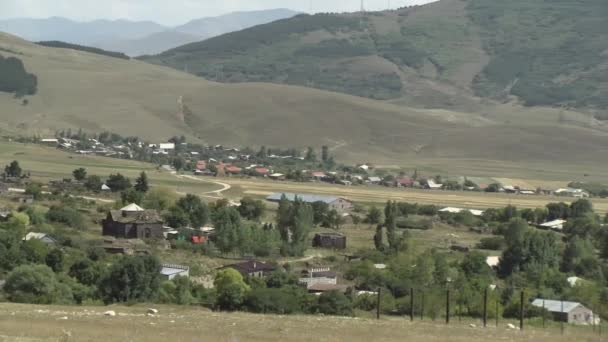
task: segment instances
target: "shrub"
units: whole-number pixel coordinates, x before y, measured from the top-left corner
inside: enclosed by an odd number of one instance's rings
[[[497,236],[493,237],[489,237],[481,239],[477,246],[477,248],[481,249],[490,250],[501,250],[504,248],[505,244],[504,238],[501,236]]]
[[[75,228],[81,230],[85,229],[85,221],[81,213],[74,209],[69,207],[64,207],[52,206],[46,214],[47,221],[58,223],[62,223],[67,225],[72,228]]]

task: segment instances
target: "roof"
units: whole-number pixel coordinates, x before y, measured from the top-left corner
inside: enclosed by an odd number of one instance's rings
[[[175,144],[173,143],[161,143],[160,145],[159,143],[159,148],[164,150],[171,149],[169,150],[175,149]]]
[[[552,229],[556,229],[560,230],[563,229],[563,225],[567,222],[566,220],[558,219],[556,220],[555,220],[547,222],[540,224],[540,226],[545,228]]]
[[[123,223],[139,223],[137,224],[146,223],[160,223],[164,222],[156,210],[130,211],[126,211],[114,210],[109,213],[112,220],[116,222]]]
[[[287,193],[275,193],[265,198],[269,201],[273,201],[277,202],[281,200],[281,199],[284,194],[288,201],[294,201],[296,197],[306,203],[323,202],[329,204],[337,201],[342,198],[336,197],[316,195],[299,194]]]
[[[544,308],[551,312],[569,312],[580,306],[584,306],[580,303],[576,302],[553,300],[544,299],[536,298],[532,303],[533,306],[539,307],[543,308],[543,300],[544,302]],[[563,311],[562,309],[563,306]]]
[[[187,272],[189,271],[189,267],[185,266],[177,265],[162,265],[161,271],[160,272],[162,275],[169,276],[182,273]]]
[[[238,167],[234,166],[229,166],[224,168],[224,170],[227,172],[234,173],[238,173],[242,171],[242,169]]]
[[[55,241],[54,239],[47,234],[46,233],[30,232],[26,234],[26,236],[22,239],[25,241],[35,240],[50,239],[51,241]]]
[[[438,211],[441,212],[445,212],[457,214],[463,211],[468,211],[475,216],[479,216],[483,215],[484,211],[480,210],[472,209],[467,209],[452,207],[447,207],[440,210]]]
[[[135,212],[144,211],[144,209],[134,203],[132,203],[120,209],[120,211],[131,212]]]
[[[106,191],[110,191],[111,189],[110,187],[105,184],[102,184],[101,189],[101,190]]]
[[[486,259],[486,264],[491,267],[496,267],[499,265],[500,261],[500,257],[498,256],[488,256]]]
[[[311,175],[312,177],[317,178],[323,178],[327,176],[324,172],[312,172]]]
[[[442,184],[435,183],[435,181],[430,179],[426,181],[428,182],[427,183],[428,187],[433,189],[436,188],[440,188],[444,185]]]
[[[383,180],[379,177],[368,177],[368,180],[371,182],[380,182]]]
[[[255,168],[255,172],[259,174],[266,174],[270,173],[270,170],[267,168],[259,167],[261,168]]]
[[[248,274],[256,272],[272,272],[276,270],[276,266],[263,262],[254,260],[250,260],[245,262],[236,264],[229,265],[223,268],[232,268],[238,271],[243,274]]]
[[[270,175],[270,177],[274,178],[278,178],[286,176],[285,175],[281,173],[274,173]]]
[[[574,276],[570,277],[568,277],[567,280],[571,287],[572,287],[576,286],[579,282],[583,280],[584,279]]]

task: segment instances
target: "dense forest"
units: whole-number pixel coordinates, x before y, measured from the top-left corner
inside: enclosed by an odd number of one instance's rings
[[[0,92],[14,93],[18,97],[35,94],[37,90],[37,79],[36,75],[27,72],[22,61],[20,59],[13,57],[6,58],[0,55]]]
[[[91,47],[74,44],[67,43],[59,41],[42,41],[37,43],[38,45],[57,48],[61,48],[70,49],[92,53],[121,59],[131,59],[123,53],[118,52],[108,51],[102,49]]]

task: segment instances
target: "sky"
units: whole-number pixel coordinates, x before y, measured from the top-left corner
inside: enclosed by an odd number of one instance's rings
[[[179,25],[196,18],[216,16],[236,11],[247,11],[280,8],[287,8],[303,12],[328,12],[343,12],[358,11],[361,5],[361,0],[0,0],[0,19],[17,18],[45,18],[57,16],[79,21],[88,21],[98,19],[124,19],[140,21],[148,20],[153,21],[166,25]],[[389,8],[395,8],[431,2],[431,0],[364,0],[366,10],[383,10]]]

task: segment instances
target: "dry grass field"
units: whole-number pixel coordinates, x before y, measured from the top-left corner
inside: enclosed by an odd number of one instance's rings
[[[335,196],[342,196],[357,202],[368,203],[384,203],[389,200],[425,204],[433,204],[443,206],[451,206],[475,209],[480,209],[504,207],[510,204],[523,208],[533,208],[542,207],[551,202],[570,202],[572,198],[549,196],[530,196],[490,193],[472,192],[437,191],[389,188],[378,186],[354,186],[350,187],[320,183],[308,183],[278,182],[255,179],[224,178],[220,180],[233,186],[227,195],[237,196],[246,195],[257,197],[264,197],[276,192],[286,192]],[[608,199],[592,199],[595,208],[600,212],[608,212]]]
[[[159,307],[159,314],[152,317],[146,315],[146,307],[71,307],[4,304],[0,305],[0,341],[33,342],[94,342],[133,341],[158,342],[171,341],[175,342],[198,341],[238,342],[243,341],[261,342],[282,341],[424,341],[428,342],[441,341],[467,342],[476,341],[518,341],[553,342],[574,340],[584,342],[602,340],[590,327],[567,327],[563,336],[558,327],[544,329],[528,327],[523,332],[508,329],[505,321],[497,327],[480,328],[480,322],[462,322],[454,321],[448,326],[439,321],[411,322],[404,318],[360,319],[341,317],[307,316],[271,316],[240,313],[215,313],[202,309],[179,307]],[[102,314],[107,310],[115,310],[117,317],[107,317]]]

